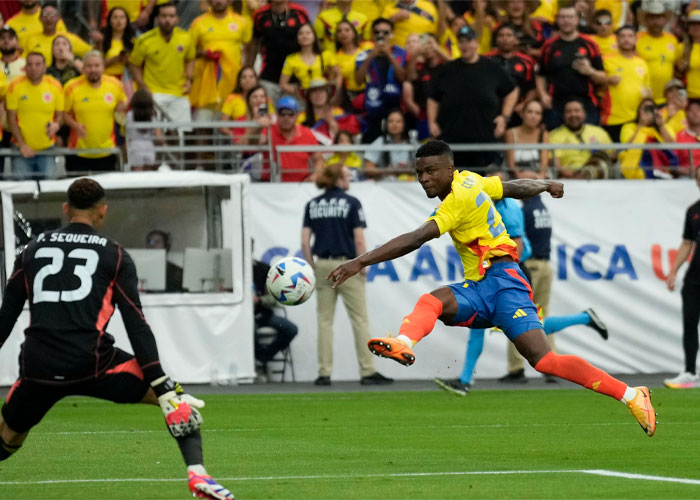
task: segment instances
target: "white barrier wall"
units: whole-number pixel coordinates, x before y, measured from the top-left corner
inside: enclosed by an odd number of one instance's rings
[[[576,326],[558,335],[559,351],[577,354],[612,373],[670,372],[682,369],[680,294],[681,278],[675,293],[667,292],[663,281],[670,267],[670,259],[681,240],[685,209],[699,197],[695,182],[683,181],[606,181],[602,182],[566,181],[564,199],[554,200],[544,193],[543,200],[552,213],[554,230],[551,260],[555,275],[550,309],[552,315],[563,315],[594,307],[610,329],[610,340],[605,342],[591,329]],[[410,311],[419,296],[447,283],[461,280],[460,263],[447,235],[394,262],[373,266],[368,273],[367,293],[371,329],[375,336],[398,330],[401,320]],[[252,235],[255,239],[255,259],[268,260],[300,252],[300,235],[306,201],[321,193],[311,184],[255,184],[251,186]],[[364,183],[353,184],[349,192],[362,202],[367,219],[367,244],[370,249],[401,233],[417,228],[439,203],[426,198],[418,183]],[[378,370],[395,378],[420,378],[458,375],[462,368],[469,330],[446,327],[439,323],[431,334],[416,347],[417,362],[408,369],[392,361],[377,359]],[[288,317],[299,325],[300,333],[292,345],[297,380],[313,380],[317,374],[316,347],[316,304],[313,298],[301,306],[287,308]],[[359,378],[349,321],[340,300],[336,312],[333,380],[349,380]],[[505,373],[505,336],[500,332],[487,333],[484,352],[476,368],[475,377],[496,377]]]

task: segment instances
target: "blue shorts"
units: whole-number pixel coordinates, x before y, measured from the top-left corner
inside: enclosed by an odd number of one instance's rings
[[[512,262],[497,262],[489,268],[481,281],[466,281],[449,285],[458,303],[458,312],[449,324],[453,326],[465,326],[478,329],[496,326],[502,330],[511,341],[526,331],[543,328],[538,318],[537,309],[533,302],[532,291],[529,283],[517,264]]]

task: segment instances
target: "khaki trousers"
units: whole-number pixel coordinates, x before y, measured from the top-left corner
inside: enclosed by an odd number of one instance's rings
[[[548,260],[533,259],[529,259],[524,263],[531,275],[533,295],[534,303],[542,308],[545,319],[549,314],[549,306],[553,276],[551,265]],[[523,358],[512,343],[508,343],[508,373],[512,373],[524,369],[524,362]],[[554,335],[548,335],[547,338],[552,349],[556,352]]]
[[[374,357],[369,350],[367,344],[371,337],[369,329],[365,292],[365,277],[359,274],[349,279],[333,290],[331,281],[324,279],[328,274],[346,260],[339,259],[318,259],[314,266],[316,281],[318,333],[318,352],[319,376],[331,376],[333,357],[333,323],[338,295],[341,296],[351,322],[355,343],[356,354],[362,377],[375,373]]]

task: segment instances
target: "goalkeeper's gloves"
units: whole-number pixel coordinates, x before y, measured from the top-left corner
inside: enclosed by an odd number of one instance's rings
[[[204,408],[205,402],[185,393],[179,383],[173,382],[168,376],[163,376],[152,382],[151,385],[158,399],[159,404],[165,417],[166,424],[170,432],[173,437],[181,437],[189,435],[200,427],[202,423],[202,418],[197,408]]]

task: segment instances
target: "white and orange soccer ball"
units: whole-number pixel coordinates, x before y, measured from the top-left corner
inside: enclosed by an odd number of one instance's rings
[[[287,257],[281,259],[271,266],[266,279],[266,286],[269,293],[281,304],[289,306],[301,304],[310,298],[315,288],[315,277],[313,269],[309,263],[302,259],[297,257]]]

